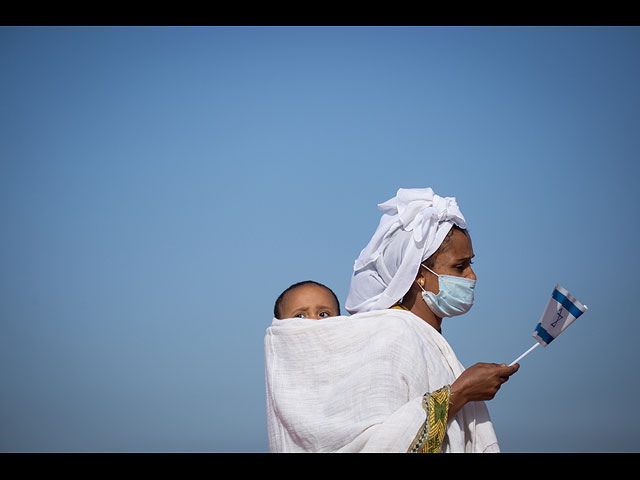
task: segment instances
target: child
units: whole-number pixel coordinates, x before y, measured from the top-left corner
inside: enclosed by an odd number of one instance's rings
[[[309,280],[301,282],[292,285],[282,292],[276,301],[274,308],[274,315],[276,319],[291,318],[308,318],[317,320],[340,315],[340,307],[338,299],[334,292],[326,286],[314,281]]]

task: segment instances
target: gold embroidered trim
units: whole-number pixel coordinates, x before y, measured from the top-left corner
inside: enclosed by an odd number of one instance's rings
[[[423,397],[422,405],[427,415],[426,419],[413,441],[407,452],[410,453],[435,453],[440,450],[446,431],[450,393],[450,387],[448,385],[430,394],[426,393]]]
[[[398,302],[391,307],[389,308],[394,309],[401,309],[405,310],[410,311],[407,307],[402,304]]]

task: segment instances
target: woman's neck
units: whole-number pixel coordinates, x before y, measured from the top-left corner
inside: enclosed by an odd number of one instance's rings
[[[441,334],[441,327],[442,319],[434,314],[429,308],[422,298],[422,296],[412,288],[411,288],[403,298],[402,303],[403,306],[414,314],[422,319],[434,328]]]

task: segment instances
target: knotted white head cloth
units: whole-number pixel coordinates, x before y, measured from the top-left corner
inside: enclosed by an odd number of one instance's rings
[[[379,205],[379,209],[384,212],[377,229],[369,243],[362,251],[355,263],[350,288],[345,307],[351,314],[368,311],[389,308],[406,294],[417,275],[420,263],[430,257],[438,248],[454,224],[466,229],[466,222],[458,206],[454,197],[441,197],[435,194],[431,188],[417,189],[406,189],[400,188],[395,197]]]

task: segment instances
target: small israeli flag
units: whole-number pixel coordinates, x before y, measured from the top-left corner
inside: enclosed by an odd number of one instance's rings
[[[546,347],[549,344],[583,313],[588,309],[583,305],[565,289],[557,283],[555,288],[544,312],[540,320],[535,329],[533,336],[540,344]]]
[[[536,327],[533,336],[537,342],[508,366],[511,366],[517,363],[537,347],[541,345],[545,347],[550,343],[583,313],[587,311],[587,306],[582,304],[565,289],[557,284],[539,322]]]

